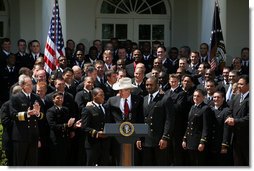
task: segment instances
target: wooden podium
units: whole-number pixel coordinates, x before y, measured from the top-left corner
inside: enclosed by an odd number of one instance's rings
[[[133,124],[129,122],[125,122],[121,123],[105,123],[104,130],[106,136],[108,136],[115,137],[117,140],[121,145],[121,152],[120,165],[123,166],[134,166],[134,143],[141,137],[145,137],[148,133],[148,125],[144,124]]]

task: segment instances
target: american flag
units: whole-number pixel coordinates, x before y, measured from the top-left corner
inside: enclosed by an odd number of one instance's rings
[[[47,40],[44,53],[45,69],[50,75],[51,73],[51,72],[55,70],[58,65],[58,59],[60,56],[64,56],[65,52],[64,47],[64,43],[63,39],[61,22],[59,13],[59,9],[58,0],[55,0],[54,8],[53,9],[52,13],[53,13],[50,24],[48,33]]]
[[[220,68],[222,67],[220,66],[225,64],[226,56],[225,44],[224,43],[222,31],[220,19],[219,14],[219,6],[217,1],[216,0],[215,5],[213,19],[211,35],[210,42],[210,59],[209,59],[212,71],[213,70],[217,69],[215,68],[220,69]]]

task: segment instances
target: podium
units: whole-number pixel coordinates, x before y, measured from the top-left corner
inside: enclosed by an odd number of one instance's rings
[[[134,123],[127,122],[123,122],[121,123],[105,123],[104,130],[104,132],[106,136],[115,137],[117,140],[121,145],[121,150],[120,165],[123,166],[134,166],[134,148],[133,144],[141,137],[145,137],[148,133],[148,125],[144,124]]]

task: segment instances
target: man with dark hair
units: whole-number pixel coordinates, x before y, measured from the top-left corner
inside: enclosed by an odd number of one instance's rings
[[[238,84],[238,89],[240,93],[233,100],[230,106],[230,108],[228,112],[228,117],[225,122],[228,126],[229,125],[233,132],[233,151],[234,165],[237,166],[248,166],[250,165],[249,160],[249,77],[246,75],[244,75],[239,77]]]
[[[82,121],[82,129],[86,134],[87,136],[85,142],[85,146],[87,158],[87,162],[86,165],[89,166],[96,166],[94,165],[103,166],[107,166],[109,165],[110,157],[109,153],[110,143],[110,139],[106,137],[105,136],[103,131],[104,127],[104,123],[109,122],[109,110],[103,106],[104,100],[104,93],[102,89],[98,88],[94,88],[92,91],[92,105],[87,107],[83,108],[81,115]]]
[[[9,38],[3,38],[1,42],[0,58],[0,66],[4,65],[6,64],[6,60],[9,55],[10,55],[11,51],[11,42]]]
[[[159,88],[158,79],[155,77],[149,77],[146,81],[146,88],[149,94],[144,97],[143,106],[144,121],[148,126],[149,132],[147,137],[142,138],[136,142],[136,147],[142,151],[142,166],[167,166],[171,164],[169,157],[169,147],[171,144],[173,133],[175,115],[175,111],[173,103],[171,98],[165,98],[164,94],[159,94]]]

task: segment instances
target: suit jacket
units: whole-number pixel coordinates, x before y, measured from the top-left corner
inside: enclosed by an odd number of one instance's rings
[[[11,86],[17,82],[18,80],[18,75],[19,67],[15,66],[14,65],[14,69],[13,72],[9,72],[9,70],[7,66],[7,65],[3,66],[0,66],[0,73],[1,87],[0,92],[1,96],[0,97],[0,101],[4,102],[8,100],[9,100],[9,98],[10,94],[9,94]]]
[[[229,127],[228,125],[224,123],[227,117],[228,112],[229,108],[226,103],[220,107],[217,109],[216,110],[213,106],[212,109],[212,125],[209,138],[209,143],[208,141],[209,147],[209,151],[220,153],[222,144],[226,146],[229,146],[230,144],[230,140],[231,136],[230,135]]]
[[[187,100],[187,96],[180,86],[173,91],[172,91],[169,89],[165,94],[166,97],[170,97],[171,98],[175,108],[175,119],[174,136],[177,136],[182,138],[185,132],[187,125],[189,108],[188,107],[186,104]]]
[[[68,108],[64,106],[63,105],[61,109],[57,109],[59,108],[55,105],[48,109],[46,116],[50,129],[50,139],[52,144],[56,145],[64,140],[66,144],[66,142],[69,136],[69,132],[73,129],[70,127],[70,129],[67,125],[68,121],[73,115],[70,113]],[[63,148],[62,150],[64,150]]]
[[[123,122],[124,120],[123,114],[120,108],[120,96],[115,96],[110,98],[109,98],[106,104],[105,104],[108,109],[109,107],[110,117],[110,122],[112,123],[116,123]],[[143,113],[142,108],[143,98],[139,96],[135,95],[131,95],[131,101],[132,107],[130,113],[131,117],[130,122],[135,123],[143,123]]]
[[[113,89],[109,84],[107,81],[105,84],[105,88],[103,89],[105,96],[105,100],[106,102],[109,98],[117,95],[118,91],[114,90]]]
[[[143,53],[143,58],[142,63],[144,64],[146,68],[146,72],[144,73],[147,73],[151,71],[153,67],[153,62],[155,58],[154,58],[152,54],[147,55],[148,59],[145,59],[145,55]]]
[[[38,121],[38,120],[43,119],[44,115],[41,110],[41,112],[38,117],[33,115],[33,116],[28,117],[27,112],[28,107],[32,107],[36,100],[37,101],[38,101],[41,106],[41,101],[38,96],[32,93],[31,94],[30,99],[31,97],[30,102],[27,98],[26,96],[23,92],[19,92],[21,93],[16,94],[11,97],[10,104],[10,114],[13,121],[12,138],[13,140],[26,142],[37,141],[39,136]]]
[[[235,119],[235,125],[232,127],[230,127],[232,130],[234,134],[233,135],[233,142],[234,142],[240,146],[242,148],[249,148],[249,93],[242,102],[241,104],[240,102],[240,94],[233,99],[230,108],[227,114]]]
[[[212,115],[211,110],[203,101],[198,107],[195,107],[195,105],[193,105],[189,113],[188,119],[188,123],[186,131],[183,139],[186,141],[187,145],[187,149],[192,150],[198,150],[198,145],[201,144],[206,144],[208,140],[209,132],[209,122],[211,122],[209,117],[210,116]]]
[[[83,108],[81,115],[82,123],[82,129],[86,134],[87,136],[85,144],[85,147],[89,148],[90,147],[103,141],[107,140],[107,138],[103,139],[98,139],[97,140],[96,135],[98,131],[103,131],[105,122],[109,122],[109,110],[105,108],[105,113],[102,112],[98,107],[94,105],[95,106],[90,106]]]
[[[135,79],[135,78],[132,79],[132,84],[133,84],[137,86],[137,87],[138,88],[134,88],[133,90],[133,94],[143,96],[141,97],[145,97],[148,93],[145,86],[146,80],[146,79],[145,77],[140,85],[137,85],[136,84]]]
[[[77,117],[77,107],[75,103],[73,95],[69,94],[71,93],[65,92],[64,93],[64,99],[63,106],[67,107],[72,114],[76,117]],[[55,92],[55,91],[51,93],[46,95],[45,100],[48,105],[49,103],[49,107],[52,107],[54,104],[52,98],[52,97]]]
[[[81,91],[80,91],[76,94],[75,99],[75,103],[77,104],[78,108],[79,114],[81,114],[83,108],[86,107],[87,102],[92,101],[92,98],[91,93],[90,93],[85,90]]]
[[[176,73],[177,70],[179,66],[179,59],[177,59],[173,64],[173,61],[168,58],[167,58],[163,65],[167,70],[166,70],[168,74]]]
[[[128,77],[133,78],[134,77],[134,73],[135,69],[134,66],[134,62],[131,63],[125,66],[127,67],[124,69],[126,69],[126,73]]]
[[[146,136],[143,140],[143,145],[147,147],[157,147],[160,140],[160,139],[171,140],[172,138],[173,131],[174,127],[175,111],[172,100],[170,97],[166,98],[163,94],[158,94],[154,97],[153,101],[148,104],[148,101],[149,95],[145,96],[144,98],[143,107],[144,119],[145,123],[149,126],[148,131],[148,136]]]
[[[17,64],[22,67],[28,67],[27,62],[26,62],[29,58],[29,56],[26,52],[22,57],[21,55],[18,51],[15,55],[16,57],[16,64]]]

